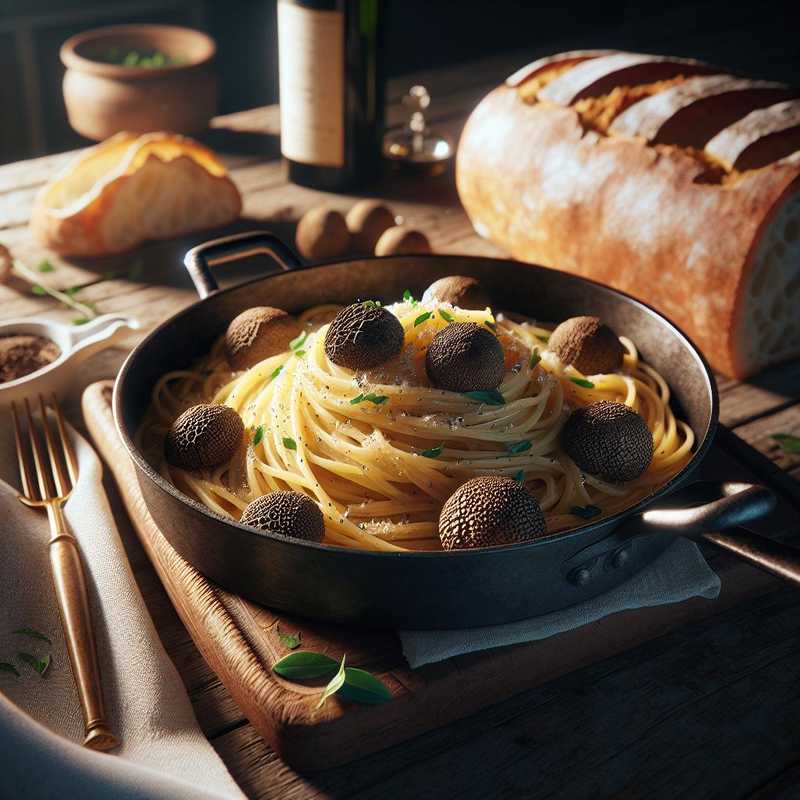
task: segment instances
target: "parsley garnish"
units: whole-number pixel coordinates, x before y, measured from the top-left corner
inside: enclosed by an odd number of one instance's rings
[[[410,303],[413,308],[417,306],[418,302],[413,296],[410,290],[406,289],[403,293],[402,297],[404,301]]]
[[[78,317],[73,319],[72,321],[74,325],[82,325],[86,324],[91,321],[88,317],[82,316],[84,317]]]
[[[523,452],[531,449],[532,445],[531,440],[524,440],[519,442],[508,445],[507,448],[510,453],[515,454]]]
[[[570,377],[570,381],[576,385],[584,388],[591,389],[595,388],[595,384],[587,379],[580,378]]]
[[[55,268],[52,263],[45,259],[40,262],[37,268],[40,273],[50,273],[55,271]]]
[[[288,649],[293,650],[300,646],[301,640],[301,636],[300,632],[293,634],[283,633],[278,628],[277,632],[278,638],[282,645]]]
[[[291,350],[296,351],[303,345],[308,337],[308,331],[303,330],[299,335],[290,341],[289,345]]]
[[[256,429],[252,442],[254,446],[257,446],[262,440],[264,432],[264,428],[263,425],[259,425]]]
[[[432,317],[432,312],[425,312],[418,316],[414,321],[414,328],[425,322]]]
[[[588,505],[584,506],[575,506],[570,509],[570,513],[583,519],[590,519],[600,514],[601,514],[601,509],[594,505]]]
[[[293,438],[289,437],[283,437],[282,441],[284,445],[287,449],[297,451],[297,444]]]
[[[45,296],[47,293],[44,287],[38,284],[34,284],[31,288],[32,294],[39,296]]]
[[[534,348],[534,349],[529,362],[530,369],[534,369],[538,365],[541,360],[541,356],[540,356],[538,348]]]
[[[51,658],[49,654],[44,656],[42,659],[38,659],[29,653],[21,652],[17,654],[19,659],[30,665],[42,678],[49,667],[51,662]]]
[[[271,374],[270,376],[270,380],[274,380],[281,372],[283,368],[283,365],[279,365]]]
[[[377,395],[373,393],[369,393],[367,394],[361,394],[350,400],[350,405],[356,405],[364,401],[368,401],[379,406],[390,398],[387,396],[381,395]]]
[[[800,438],[789,434],[781,433],[771,435],[772,439],[777,442],[782,450],[787,453],[794,454],[800,454]]]
[[[454,317],[448,312],[443,309],[439,309],[438,312],[442,319],[444,319],[448,324],[454,322]]]
[[[443,442],[441,445],[422,451],[420,455],[424,457],[433,459],[437,458],[442,454],[443,450]]]
[[[497,389],[490,389],[492,390],[466,392],[462,394],[467,397],[478,402],[490,405],[505,405],[505,400],[502,394]]]

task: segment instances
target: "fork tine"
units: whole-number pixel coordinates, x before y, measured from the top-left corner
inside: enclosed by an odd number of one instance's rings
[[[12,413],[14,425],[15,441],[21,482],[24,496],[30,500],[38,500],[39,498],[32,478],[30,460],[27,450],[23,443],[22,432],[17,410],[16,403],[12,402]]]
[[[39,405],[45,437],[46,444],[53,476],[55,480],[56,489],[59,496],[64,497],[71,491],[71,485],[62,460],[62,454],[61,449],[56,447],[55,439],[52,432],[43,395],[39,394]]]
[[[54,488],[51,475],[45,464],[40,442],[36,432],[28,398],[26,397],[24,401],[25,406],[29,437],[31,444],[41,497],[42,500],[47,500],[54,497]]]
[[[58,431],[62,444],[69,475],[73,488],[77,485],[78,477],[78,464],[71,440],[67,432],[63,415],[59,404],[56,395],[52,393],[51,398],[51,406],[55,412]]]

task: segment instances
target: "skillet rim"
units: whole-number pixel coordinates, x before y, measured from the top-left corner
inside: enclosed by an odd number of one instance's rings
[[[604,284],[566,271],[506,258],[449,254],[429,253],[410,256],[368,256],[327,261],[278,271],[246,280],[193,302],[161,322],[140,341],[126,357],[114,382],[112,404],[115,427],[128,453],[139,470],[159,488],[184,505],[216,522],[220,522],[256,538],[266,539],[293,548],[312,549],[353,558],[387,558],[416,560],[436,558],[463,559],[498,555],[541,547],[557,540],[574,539],[608,525],[610,533],[625,519],[641,512],[679,487],[698,467],[712,446],[719,424],[719,395],[715,377],[705,357],[695,343],[681,328],[650,305],[627,293]],[[552,272],[597,288],[641,309],[685,344],[704,377],[711,402],[711,407],[706,431],[688,463],[654,493],[609,517],[528,542],[479,548],[448,551],[374,551],[306,541],[252,528],[215,512],[182,492],[169,482],[144,458],[124,425],[122,411],[125,401],[122,388],[133,363],[141,350],[165,328],[181,317],[192,313],[200,306],[230,292],[289,273],[322,270],[340,264],[349,264],[355,261],[388,261],[409,258],[426,261],[457,260],[461,262],[501,262],[510,266],[536,269],[546,273]]]

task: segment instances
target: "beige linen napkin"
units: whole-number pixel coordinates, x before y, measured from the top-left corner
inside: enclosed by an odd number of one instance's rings
[[[3,766],[0,770],[0,797],[191,797],[242,798],[241,792],[198,726],[185,689],[156,632],[130,568],[102,484],[102,466],[90,444],[72,432],[80,469],[78,485],[65,510],[68,521],[79,542],[83,553],[109,720],[123,745],[111,755],[89,753],[71,743],[83,741],[83,725],[78,697],[74,686],[51,581],[47,548],[48,528],[45,516],[24,507],[16,500],[18,481],[11,424],[7,417],[0,422],[0,661],[15,663],[21,677],[0,671],[0,691],[11,703],[0,700],[0,739],[3,743]],[[39,656],[50,653],[53,661],[43,679],[17,657],[20,651]],[[24,626],[45,633],[53,645],[12,632]],[[25,718],[20,709],[44,727]]]

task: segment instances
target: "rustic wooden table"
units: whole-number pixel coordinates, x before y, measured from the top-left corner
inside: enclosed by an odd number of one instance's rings
[[[673,786],[687,786],[687,768],[693,778],[681,796],[720,797],[721,775],[744,772],[738,797],[796,797],[800,791],[800,738],[777,747],[765,734],[772,719],[800,718],[800,592],[786,588],[529,691],[474,716],[358,762],[314,775],[299,775],[280,761],[251,727],[193,645],[121,512],[118,518],[133,568],[165,645],[183,677],[201,726],[244,790],[252,797],[358,796],[363,797],[519,796],[544,797],[585,796],[674,797]],[[54,267],[40,277],[55,288],[75,288],[80,299],[95,305],[100,313],[125,312],[140,318],[144,331],[196,299],[181,265],[181,254],[204,236],[147,246],[125,257],[91,261],[65,260],[43,250],[30,236],[27,224],[35,193],[72,155],[61,154],[0,167],[0,240],[34,270],[46,258]],[[356,198],[314,192],[287,183],[279,158],[277,106],[217,118],[206,140],[221,153],[244,197],[243,229],[262,226],[292,238],[294,221],[307,209],[323,201],[346,210]],[[800,434],[800,361],[768,371],[747,384],[720,378],[721,420],[788,475],[800,480],[800,456],[784,453],[770,437],[775,433]],[[476,236],[458,203],[451,179],[432,181],[393,178],[374,191],[410,223],[423,229],[438,252],[495,255],[500,251]],[[455,137],[474,103],[531,54],[517,54],[403,79],[390,85],[389,124],[403,121],[400,96],[414,82],[424,82],[434,97],[430,118]],[[69,322],[76,316],[16,278],[0,289],[0,318],[45,317]],[[76,374],[76,387],[114,375],[127,350],[120,348],[92,358]],[[68,400],[72,419],[79,424],[78,391]]]

